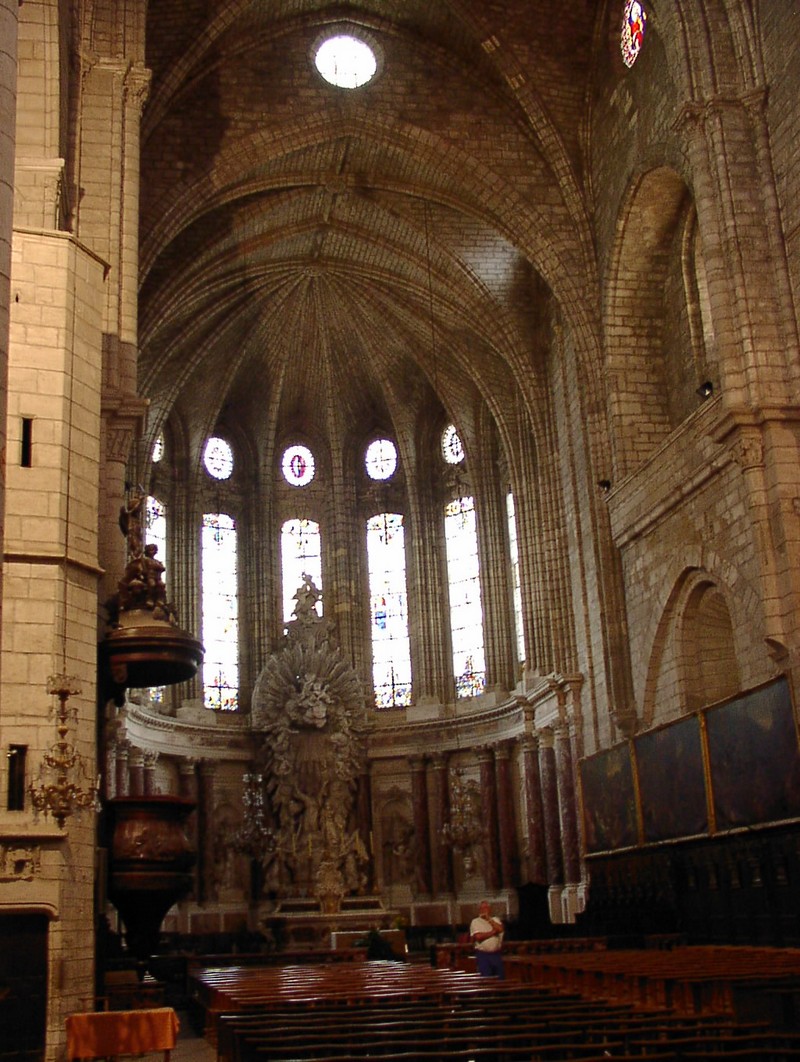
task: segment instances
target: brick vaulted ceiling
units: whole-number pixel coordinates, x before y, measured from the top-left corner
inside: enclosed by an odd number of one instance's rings
[[[602,3],[573,3],[568,22],[553,16],[553,4],[528,0],[383,0],[343,5],[313,0],[150,0],[147,25],[147,63],[153,78],[142,121],[140,249],[139,389],[152,400],[151,431],[174,410],[189,424],[193,443],[224,422],[244,428],[259,448],[324,418],[327,442],[345,439],[356,424],[413,433],[415,422],[438,402],[450,413],[480,399],[497,408],[533,378],[550,296],[561,306],[583,306],[596,281],[583,175],[587,100],[598,26],[608,23]],[[375,81],[353,92],[326,85],[312,65],[313,45],[331,27],[355,28],[376,46],[381,65]]]

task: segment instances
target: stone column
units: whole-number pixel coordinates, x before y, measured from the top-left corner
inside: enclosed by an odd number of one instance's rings
[[[484,748],[478,751],[478,760],[480,771],[481,804],[483,811],[483,819],[486,830],[483,849],[484,855],[484,879],[488,891],[496,892],[501,886],[500,848],[498,834],[497,799],[494,755],[492,748]]]
[[[424,757],[416,756],[409,759],[411,774],[412,804],[415,840],[415,890],[417,895],[430,896],[432,889],[431,856],[426,769],[426,761]]]
[[[539,733],[539,763],[543,811],[547,884],[551,886],[563,884],[564,875],[560,830],[557,779],[554,744],[554,736],[551,730],[546,729]]]
[[[519,853],[514,805],[510,755],[511,747],[509,743],[502,743],[495,748],[495,763],[497,794],[499,851],[502,886],[506,889],[516,888],[520,883],[519,868]]]
[[[578,838],[576,793],[572,751],[568,725],[561,725],[554,729],[555,756],[559,804],[561,811],[561,840],[565,881],[569,884],[577,884],[580,880],[580,858]]]
[[[17,69],[18,0],[0,0],[0,452],[6,454],[6,425],[9,339],[11,251],[13,228],[13,214]],[[5,460],[0,469],[0,556],[2,556],[5,521]],[[2,589],[0,585],[0,614],[2,614]]]
[[[454,884],[452,846],[443,838],[442,831],[444,824],[449,821],[450,810],[448,768],[448,757],[446,753],[436,753],[432,758],[432,783],[433,793],[432,826],[434,838],[433,883],[433,892],[438,895],[452,893]]]
[[[527,817],[528,839],[528,879],[535,884],[547,884],[547,870],[543,804],[540,778],[539,745],[538,739],[533,735],[526,735],[523,741],[523,757],[524,787]]]

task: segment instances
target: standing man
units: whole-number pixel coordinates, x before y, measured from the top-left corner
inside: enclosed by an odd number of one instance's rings
[[[470,936],[474,946],[478,971],[483,976],[493,976],[501,979],[505,978],[502,951],[504,928],[500,920],[492,917],[489,902],[485,900],[480,903],[478,916],[472,920],[470,927]]]

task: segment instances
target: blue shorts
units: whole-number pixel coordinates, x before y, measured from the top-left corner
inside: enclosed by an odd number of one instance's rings
[[[475,954],[478,972],[483,976],[487,976],[496,977],[501,980],[505,978],[503,959],[502,953],[498,951],[494,952],[488,952],[477,950]]]

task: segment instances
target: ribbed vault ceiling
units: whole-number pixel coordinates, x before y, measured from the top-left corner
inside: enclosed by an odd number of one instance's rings
[[[549,3],[428,0],[349,4],[229,0],[215,4],[174,0],[149,4],[147,62],[154,74],[142,126],[140,390],[152,400],[151,432],[175,409],[186,422],[193,446],[222,422],[234,423],[265,450],[291,432],[315,432],[340,443],[357,426],[377,426],[410,436],[424,413],[441,403],[450,415],[481,399],[499,409],[519,386],[533,402],[550,292],[564,302],[593,270],[579,180],[579,151],[595,4],[578,5],[567,42]],[[311,65],[312,45],[330,27],[352,28],[376,45],[383,65],[376,81],[351,93],[324,84]]]

